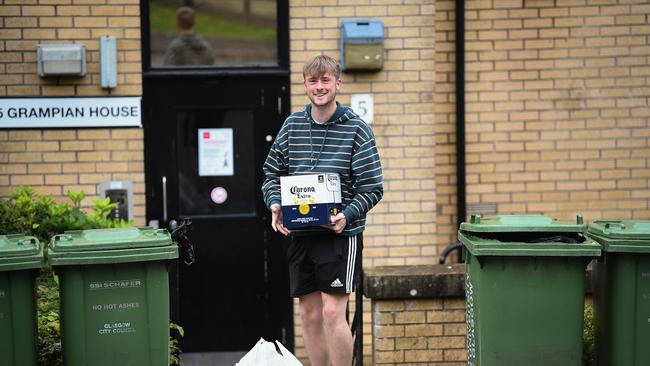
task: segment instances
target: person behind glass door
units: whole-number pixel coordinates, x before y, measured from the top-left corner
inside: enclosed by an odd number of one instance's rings
[[[213,55],[213,48],[208,42],[193,32],[195,20],[195,12],[193,8],[187,6],[183,6],[178,9],[176,13],[176,24],[180,34],[170,43],[163,57],[163,65],[168,66],[189,66],[212,65],[214,60]]]

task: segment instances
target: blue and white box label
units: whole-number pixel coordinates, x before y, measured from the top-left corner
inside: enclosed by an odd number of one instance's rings
[[[324,225],[329,225],[329,216],[334,216],[342,211],[341,198],[341,186],[338,174],[328,173],[318,174],[286,176],[280,178],[281,192],[281,201],[284,226],[290,229],[312,227]]]

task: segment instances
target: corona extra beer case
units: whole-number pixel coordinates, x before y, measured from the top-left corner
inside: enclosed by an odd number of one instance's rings
[[[337,214],[342,211],[341,198],[341,188],[340,179],[337,174],[327,173],[319,174],[286,176],[280,178],[281,188],[281,201],[284,226],[290,229],[297,229],[315,227],[329,224],[329,217]]]

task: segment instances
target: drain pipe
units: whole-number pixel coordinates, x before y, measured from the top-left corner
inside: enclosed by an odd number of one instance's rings
[[[464,0],[456,0],[455,15],[455,32],[456,42],[455,46],[456,60],[455,70],[456,82],[456,158],[457,182],[456,186],[457,190],[457,209],[458,225],[466,219],[466,172],[465,167],[466,163],[465,158],[465,39],[464,35],[465,31],[464,4]]]
[[[467,209],[466,201],[465,136],[465,36],[464,0],[455,0],[455,51],[456,115],[456,180],[457,224],[458,226],[466,219]],[[451,243],[443,252],[440,256],[439,263],[444,263],[450,252],[462,249],[461,243]]]

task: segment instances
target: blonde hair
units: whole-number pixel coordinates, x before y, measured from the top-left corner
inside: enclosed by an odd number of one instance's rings
[[[195,21],[195,12],[193,8],[188,6],[183,6],[177,9],[176,14],[177,24],[183,29],[187,30],[191,29],[194,25]]]
[[[326,55],[318,55],[309,60],[304,64],[303,69],[303,76],[305,79],[309,76],[320,76],[324,75],[329,70],[335,77],[338,81],[340,79],[341,71],[341,66],[339,62],[331,57]]]

